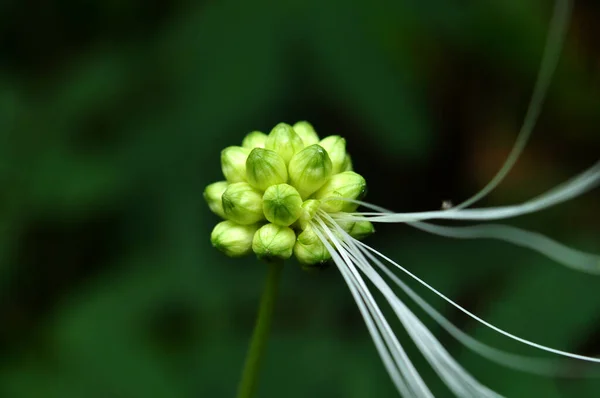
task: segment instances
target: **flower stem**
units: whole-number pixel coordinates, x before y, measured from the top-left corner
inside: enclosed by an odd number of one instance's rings
[[[261,363],[266,348],[273,311],[276,299],[281,272],[283,268],[283,262],[270,262],[264,289],[261,298],[257,318],[250,345],[246,358],[241,380],[238,386],[237,398],[252,398],[256,390]]]

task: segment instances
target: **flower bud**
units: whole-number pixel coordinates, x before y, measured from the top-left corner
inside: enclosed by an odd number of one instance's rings
[[[246,181],[246,160],[250,152],[250,150],[246,148],[235,146],[231,146],[224,149],[221,153],[221,163],[223,175],[229,183],[233,183]]]
[[[268,187],[263,196],[263,209],[266,219],[272,223],[282,226],[289,226],[295,222],[302,212],[302,200],[299,194],[295,188],[287,184],[279,184]]]
[[[258,228],[257,224],[251,225],[240,225],[228,220],[229,221],[224,221],[216,225],[211,234],[211,242],[214,247],[231,257],[239,257],[248,254],[252,251],[252,243],[254,235]]]
[[[293,249],[296,239],[294,231],[290,228],[269,223],[261,227],[254,236],[252,243],[252,249],[259,259],[270,260],[274,260],[278,259],[283,260],[291,257]]]
[[[323,243],[311,228],[308,228],[299,235],[294,246],[294,254],[300,263],[307,265],[312,265],[327,262],[331,257],[331,255]]]
[[[301,229],[304,230],[308,227],[309,222],[313,219],[319,209],[322,203],[318,200],[313,199],[309,199],[302,204],[302,211],[300,216],[298,220],[298,224]]]
[[[290,161],[289,166],[289,174],[290,182],[298,191],[303,198],[306,198],[323,186],[332,174],[332,163],[326,151],[321,146],[314,144],[297,153]]]
[[[249,183],[255,188],[264,191],[270,186],[287,182],[288,174],[286,165],[283,159],[277,152],[268,149],[256,148],[251,151],[246,163],[246,176]]]
[[[322,200],[322,208],[328,212],[340,212],[338,211],[350,212],[355,211],[358,205],[351,202],[340,200],[331,200],[331,198],[342,198],[356,200],[361,199],[366,192],[366,183],[363,177],[356,173],[351,171],[346,171],[332,176],[326,184],[319,190],[315,193],[314,198]]]
[[[275,151],[282,157],[286,165],[287,165],[293,156],[304,148],[304,144],[301,138],[296,133],[291,126],[285,123],[280,123],[274,127],[268,136],[265,144],[265,148]]]
[[[341,172],[348,171],[353,171],[353,164],[351,158],[349,154],[347,154],[346,157],[344,164],[342,167],[342,168]]]
[[[255,148],[264,148],[267,139],[267,135],[259,131],[253,131],[245,136],[242,142],[242,147],[246,148],[251,150]]]
[[[370,221],[364,220],[355,222],[352,228],[349,233],[352,237],[356,239],[361,240],[370,235],[374,233],[375,231],[373,224]]]
[[[299,121],[292,126],[294,130],[302,140],[305,147],[315,144],[319,144],[319,138],[316,132],[313,127],[309,122],[305,121]]]
[[[336,222],[340,227],[342,229],[347,233],[350,234],[355,225],[356,222],[353,220],[344,218],[340,219],[336,219]],[[343,213],[336,213],[339,214],[345,214]],[[338,232],[335,229],[334,232]],[[341,237],[341,234],[337,234],[340,235]]]
[[[221,181],[208,185],[205,189],[203,195],[211,211],[222,218],[226,218],[223,208],[222,201],[222,194],[226,189],[229,184],[225,181]]]
[[[264,219],[262,204],[262,194],[253,188],[248,183],[242,182],[229,185],[222,195],[222,203],[225,216],[229,219],[239,224],[246,225],[252,224]]]
[[[339,136],[335,135],[333,136],[329,136],[320,141],[319,144],[327,151],[330,158],[332,162],[332,172],[334,175],[339,173],[343,171],[347,161],[346,144],[345,139]]]

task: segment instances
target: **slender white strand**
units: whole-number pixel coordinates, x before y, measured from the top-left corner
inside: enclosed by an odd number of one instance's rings
[[[560,56],[570,17],[570,12],[572,7],[570,1],[566,0],[557,0],[555,4],[552,19],[550,23],[544,50],[541,62],[540,69],[522,126],[515,143],[510,153],[501,168],[488,184],[481,190],[473,196],[455,207],[459,209],[469,207],[486,196],[498,186],[510,171],[523,151],[530,137],[537,120]]]
[[[503,366],[517,370],[545,376],[578,377],[588,377],[584,375],[576,375],[561,366],[557,362],[544,359],[524,356],[503,351],[485,344],[472,337],[457,327],[424,300],[399,278],[394,278],[395,283],[420,307],[451,335],[462,344],[474,352],[486,358]],[[389,269],[369,251],[362,247],[359,247],[362,253],[374,263],[389,277],[393,275]]]
[[[422,285],[459,310],[482,324],[499,333],[514,340],[538,349],[559,355],[572,358],[596,363],[600,363],[600,358],[596,358],[572,353],[556,349],[539,344],[517,336],[491,324],[466,309],[453,301],[418,277],[383,254],[359,241],[355,242],[360,245],[378,256],[379,256],[405,273]],[[389,276],[397,283],[398,278],[394,274],[390,273]]]
[[[395,296],[393,292],[385,282],[376,272],[354,243],[351,237],[336,224],[333,225],[343,237],[346,249],[354,258],[356,263],[363,272],[383,294],[417,346],[437,373],[453,392],[460,397],[501,397],[478,382],[463,368],[456,362],[433,335],[411,311]]]
[[[593,166],[587,169],[583,172],[570,179],[559,184],[540,195],[530,200],[531,201],[538,201],[547,200],[547,198],[558,198],[552,200],[564,201],[562,196],[567,195],[568,199],[574,197],[570,195],[576,196],[586,192],[596,187],[600,182],[598,178],[598,174],[600,171],[600,162],[596,162]],[[569,186],[574,187],[573,189],[564,189]]]
[[[489,224],[461,227],[454,227],[442,226],[421,222],[408,223],[408,225],[430,233],[447,237],[462,239],[495,239],[507,242],[533,250],[561,264],[574,269],[596,275],[600,274],[600,256],[574,249],[553,240],[539,233],[525,230],[510,226]]]
[[[346,220],[362,220],[367,219],[372,222],[403,223],[434,219],[463,220],[495,220],[515,217],[539,211],[561,203],[574,198],[594,188],[600,184],[600,161],[581,174],[564,183],[533,199],[516,205],[504,206],[476,209],[461,209],[451,208],[447,210],[401,213],[394,213],[381,207],[364,202],[348,199],[338,198],[334,200],[343,200],[361,205],[378,211],[374,212],[359,212],[346,216]]]
[[[436,372],[454,393],[460,397],[469,397],[474,396],[469,390],[476,390],[479,394],[476,396],[486,396],[473,387],[472,380],[464,377],[461,373],[461,369],[456,369],[456,364],[439,355],[439,347],[434,343],[430,341],[424,341],[423,336],[424,332],[420,330],[414,333],[414,329],[418,327],[414,318],[407,317],[405,312],[397,308],[393,308],[399,318],[405,327],[411,337],[419,349],[425,356]],[[369,273],[372,269],[368,264],[360,266],[362,271],[373,281],[373,277]],[[379,284],[376,284],[379,290],[383,292],[387,300],[393,307],[396,305]],[[358,258],[361,254],[353,255]],[[360,263],[361,260],[357,259],[356,262]],[[398,298],[394,297],[395,301]]]
[[[393,293],[389,287],[374,270],[352,239],[347,233],[328,216],[324,215],[343,238],[344,245],[354,258],[356,263],[384,295],[398,317],[417,346],[437,373],[452,391],[459,397],[492,397],[496,398],[500,396],[478,382],[451,357],[443,347],[427,329]]]
[[[320,218],[316,216],[315,220],[320,224],[321,232],[317,227],[313,230],[324,244],[335,260],[336,256],[340,262],[335,264],[340,268],[345,266],[345,271],[350,271],[353,275],[357,284],[357,288],[363,297],[366,303],[374,313],[374,317],[380,329],[389,349],[393,359],[404,378],[409,384],[410,388],[417,397],[433,397],[433,396],[406,354],[376,303],[370,292],[355,268],[347,254],[343,249],[336,236],[334,236]],[[331,241],[337,247],[337,252],[329,243],[322,233],[325,233]]]
[[[377,350],[391,379],[402,396],[409,397],[414,395],[409,391],[405,381],[399,373],[395,363],[392,359],[388,350],[382,339],[380,332],[375,325],[370,311],[366,308],[365,303],[361,296],[351,273],[345,268],[343,263],[337,254],[333,258],[350,290],[353,297],[359,308],[360,313],[364,320],[368,330],[373,340]]]

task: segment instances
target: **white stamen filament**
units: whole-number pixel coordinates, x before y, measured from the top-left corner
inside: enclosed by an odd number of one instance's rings
[[[503,165],[497,173],[484,188],[470,198],[454,207],[460,209],[469,207],[486,196],[498,186],[510,171],[523,151],[535,125],[554,72],[558,63],[563,42],[565,38],[572,7],[570,0],[555,1],[554,9],[548,32],[538,75],[523,123],[514,145]]]
[[[561,264],[574,269],[592,274],[600,274],[600,256],[596,254],[583,252],[569,247],[553,240],[539,233],[503,225],[480,225],[461,227],[442,226],[421,222],[416,220],[434,219],[469,220],[506,218],[537,211],[573,198],[584,193],[600,184],[600,162],[597,162],[594,166],[581,174],[537,197],[519,205],[480,209],[464,209],[452,208],[448,210],[413,213],[394,213],[379,206],[357,201],[350,201],[378,211],[354,213],[352,215],[341,213],[334,216],[339,221],[355,221],[367,219],[372,222],[382,222],[387,223],[398,222],[407,224],[430,233],[448,237],[464,239],[496,239],[534,250]]]
[[[375,205],[360,201],[346,200],[378,211],[355,213],[349,218],[354,220],[367,219],[372,222],[401,223],[420,221],[432,219],[463,220],[496,220],[514,217],[539,211],[572,199],[594,188],[600,184],[600,161],[581,174],[535,198],[520,204],[509,206],[504,206],[476,209],[465,209],[451,208],[447,210],[404,213],[394,213]]]
[[[397,298],[389,287],[370,265],[353,241],[344,236],[343,244],[319,216],[315,218],[322,231],[334,245],[345,261],[339,261],[339,256],[333,258],[341,272],[347,267],[355,272],[355,264],[365,274],[384,296],[419,349],[439,376],[458,397],[499,397],[501,396],[479,383],[465,370],[456,362],[431,333],[411,311]],[[338,225],[336,233],[346,233]],[[326,243],[326,239],[321,234],[320,238]]]
[[[538,252],[559,263],[576,270],[586,272],[592,274],[600,274],[600,256],[570,248],[539,233],[529,231],[506,225],[481,225],[461,227],[456,227],[440,226],[428,223],[420,222],[416,222],[407,224],[427,232],[443,236],[462,239],[479,239],[483,238],[500,240],[530,249]]]
[[[396,295],[372,266],[371,262],[378,266],[382,271],[429,315],[460,342],[473,351],[495,362],[514,369],[546,375],[573,375],[561,369],[556,362],[535,358],[531,358],[505,352],[486,345],[469,336],[456,327],[428,304],[386,267],[376,256],[380,257],[400,269],[455,307],[484,325],[512,339],[541,350],[576,359],[600,363],[600,359],[571,353],[544,346],[513,335],[483,320],[462,307],[384,255],[352,237],[342,229],[332,216],[320,210],[310,224],[319,238],[330,252],[335,263],[347,283],[365,321],[383,362],[400,394],[407,397],[431,397],[431,393],[407,356],[359,273],[357,268],[365,275],[384,296],[416,345],[435,371],[457,397],[501,397],[497,393],[480,384],[463,368],[456,362],[433,335]]]
[[[344,264],[352,264],[344,251],[339,248],[334,249],[323,234],[317,224],[312,222],[311,226],[319,238],[327,248],[350,289],[353,296],[366,323],[372,337],[392,380],[402,395],[409,397],[432,397],[431,393],[407,356],[375,302],[364,282],[354,267],[345,267]],[[328,232],[326,225],[323,232]],[[406,386],[408,381],[410,389]],[[374,320],[378,327],[373,324]],[[382,342],[382,337],[386,344]]]

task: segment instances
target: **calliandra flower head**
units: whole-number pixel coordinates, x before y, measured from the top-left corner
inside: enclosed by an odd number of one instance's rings
[[[469,316],[507,337],[548,352],[576,359],[600,363],[600,359],[575,354],[551,348],[517,337],[485,321],[463,308],[383,254],[360,241],[374,232],[373,222],[404,223],[430,233],[456,238],[492,238],[527,247],[567,266],[600,275],[600,257],[569,248],[537,233],[502,225],[483,225],[460,227],[438,226],[427,221],[433,219],[468,220],[490,220],[507,218],[538,211],[573,198],[600,184],[600,162],[585,172],[543,195],[519,205],[468,210],[464,203],[456,206],[444,206],[442,210],[414,213],[394,213],[360,200],[366,194],[366,180],[351,168],[344,138],[331,136],[318,141],[313,127],[304,122],[294,126],[310,126],[307,146],[290,125],[280,123],[268,136],[255,132],[247,135],[241,148],[250,151],[243,166],[246,176],[235,173],[225,174],[226,180],[211,184],[206,188],[205,197],[210,209],[225,220],[216,226],[211,236],[213,245],[231,258],[253,253],[263,261],[280,261],[295,257],[304,269],[313,270],[332,259],[348,286],[389,375],[401,395],[407,397],[433,397],[431,391],[414,366],[371,292],[368,282],[381,293],[416,346],[448,388],[458,397],[498,397],[502,396],[480,383],[457,363],[437,339],[395,293],[394,289],[400,289],[456,339],[470,349],[495,362],[524,371],[555,375],[558,371],[543,361],[502,352],[473,339],[451,323],[413,291],[393,270],[399,269]],[[373,211],[355,212],[360,204]]]
[[[310,226],[321,211],[341,218],[353,216],[346,211],[354,211],[357,206],[353,201],[363,198],[366,188],[365,179],[351,170],[344,140],[337,135],[320,140],[311,124],[302,120],[292,126],[281,122],[267,135],[258,131],[251,132],[244,138],[241,146],[230,146],[222,152],[222,167],[225,179],[207,186],[204,195],[210,209],[217,215],[227,221],[218,225],[219,234],[213,234],[213,245],[227,255],[252,252],[262,259],[288,259],[294,255],[306,267],[327,262],[332,257]],[[367,219],[343,222],[344,230],[353,236],[363,238],[374,232],[373,226]],[[251,226],[255,232],[253,239],[239,239],[240,231],[239,226]],[[223,239],[223,229],[228,226],[232,228],[237,239]],[[335,159],[335,173],[331,156]],[[320,145],[325,142],[329,150]],[[228,242],[236,249],[229,249]]]

